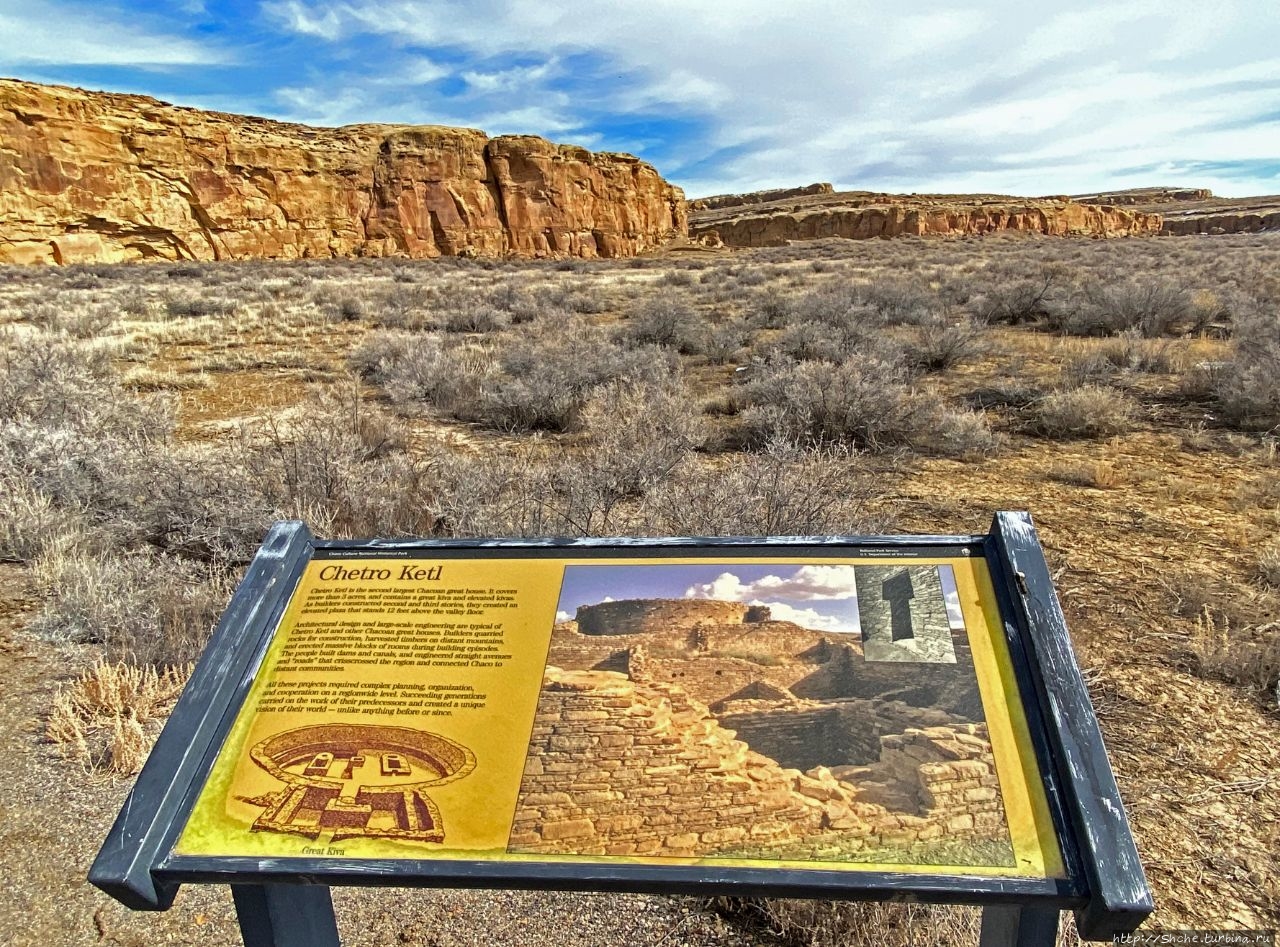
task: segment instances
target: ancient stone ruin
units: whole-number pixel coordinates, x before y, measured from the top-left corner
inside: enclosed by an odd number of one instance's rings
[[[949,628],[940,588],[936,589],[952,661],[867,661],[858,635],[820,632],[771,618],[767,609],[733,602],[689,600],[631,600],[585,606],[555,629],[510,841],[511,850],[547,853],[826,860],[880,863],[1011,865],[1012,853],[994,762],[966,634]],[[922,601],[932,594],[922,573],[938,570],[919,567],[866,575],[869,582],[907,576]],[[924,631],[936,628],[938,618],[929,605],[912,616]]]
[[[937,569],[928,567],[907,567],[857,566],[855,570],[865,658],[869,661],[954,662],[955,657],[946,605]]]

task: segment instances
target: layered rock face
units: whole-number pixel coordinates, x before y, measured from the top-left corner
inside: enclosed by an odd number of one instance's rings
[[[726,245],[736,247],[779,246],[793,240],[829,238],[868,239],[874,237],[976,235],[1008,231],[1058,235],[1119,236],[1159,233],[1162,217],[1114,206],[1079,203],[1068,198],[1021,201],[1011,198],[980,199],[854,193],[817,195],[795,200],[778,200],[747,206],[737,205],[696,211],[691,220],[691,235],[697,240],[713,233]]]
[[[737,194],[716,195],[691,201],[689,205],[691,211],[712,210],[736,206],[757,204],[813,195],[823,195],[835,193],[831,183],[820,182],[804,186],[756,191]]]
[[[1239,233],[1255,233],[1280,230],[1280,195],[1268,195],[1238,198],[1216,198],[1209,189],[1153,187],[1100,194],[1095,197],[1108,203],[1133,205],[1135,210],[1162,215],[1163,221],[1162,233],[1173,235],[1215,235]],[[1093,200],[1087,197],[1076,200]]]
[[[1274,205],[1280,204],[1280,198],[1272,199],[1272,206],[1255,209],[1220,209],[1165,216],[1164,230],[1173,235],[1189,235],[1206,234],[1215,235],[1235,233],[1255,233],[1280,230],[1280,209]]]
[[[440,255],[622,257],[654,249],[688,229],[683,193],[660,177],[653,167],[629,155],[591,152],[529,136],[488,137],[478,130],[428,126],[360,125],[326,129],[171,106],[154,99],[0,80],[0,262],[64,263],[147,259],[282,259],[369,256],[435,257]]]

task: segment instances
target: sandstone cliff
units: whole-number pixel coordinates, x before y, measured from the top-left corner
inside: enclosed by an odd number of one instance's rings
[[[1257,211],[1239,210],[1227,210],[1216,212],[1187,213],[1183,215],[1165,217],[1164,228],[1169,234],[1176,235],[1251,233],[1280,230],[1280,209],[1265,209]]]
[[[716,195],[689,201],[690,211],[711,210],[737,206],[765,203],[793,198],[819,194],[824,195],[834,193],[834,187],[829,183],[821,182],[799,187],[773,189],[736,194]]]
[[[1164,232],[1173,235],[1252,233],[1280,230],[1280,195],[1229,198],[1215,197],[1210,190],[1201,188],[1152,187],[1120,192],[1109,192],[1095,196],[1109,203],[1132,205],[1135,211],[1162,215]]]
[[[622,257],[653,249],[687,230],[683,192],[663,180],[653,167],[629,155],[592,152],[527,136],[487,137],[482,131],[434,126],[354,125],[331,130],[177,107],[146,97],[100,93],[0,79],[0,262],[90,262],[155,258],[196,260],[399,255],[416,258],[446,255]]]
[[[912,235],[973,235],[1007,231],[1060,235],[1116,236],[1159,233],[1162,217],[1114,206],[1079,203],[1068,198],[1024,200],[999,196],[891,195],[856,192],[814,195],[792,200],[778,200],[746,207],[740,205],[696,211],[691,220],[691,235],[699,240],[714,232],[727,246],[744,247],[779,246],[789,241],[835,237],[858,239]]]

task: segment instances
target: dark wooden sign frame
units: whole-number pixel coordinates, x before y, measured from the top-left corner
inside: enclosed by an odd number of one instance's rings
[[[982,944],[1052,944],[1060,910],[1074,910],[1082,938],[1101,941],[1135,929],[1153,911],[1152,899],[1034,525],[1026,512],[1000,512],[987,535],[664,539],[318,541],[301,522],[280,522],[267,534],[89,872],[89,881],[133,910],[166,910],[182,883],[230,883],[246,946],[337,945],[329,885],[425,887],[486,887],[958,903],[984,906]],[[890,553],[914,547],[931,547],[985,558],[994,585],[1001,619],[1064,864],[1065,879],[675,865],[509,861],[214,857],[175,854],[174,846],[245,698],[302,573],[316,550],[421,552],[436,557],[495,558],[730,555],[735,551],[781,556]]]

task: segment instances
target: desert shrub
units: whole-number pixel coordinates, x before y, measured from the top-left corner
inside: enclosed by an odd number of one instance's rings
[[[981,293],[973,297],[970,304],[975,318],[985,323],[1016,325],[1037,321],[1047,315],[1061,281],[1060,273],[1052,269],[1046,269],[1032,276],[986,286]]]
[[[687,301],[672,293],[659,293],[645,297],[631,308],[622,338],[636,345],[658,345],[672,348],[684,354],[697,354],[705,349],[707,342],[707,331],[700,316]]]
[[[911,343],[907,350],[907,357],[917,369],[928,372],[936,372],[984,354],[990,347],[980,325],[967,318],[951,319],[939,314],[913,335]]]
[[[1048,394],[1033,406],[1033,428],[1046,437],[1091,437],[1121,433],[1131,428],[1136,412],[1136,405],[1130,397],[1116,389],[1093,385],[1085,385]]]
[[[222,568],[143,551],[125,553],[99,552],[81,547],[74,533],[46,546],[34,564],[36,581],[44,594],[44,605],[30,626],[33,632],[51,640],[101,644],[112,658],[130,658],[140,663],[170,663],[187,661],[198,655],[230,595],[231,584]]]
[[[1104,341],[1084,355],[1071,360],[1064,365],[1063,374],[1066,381],[1073,386],[1092,384],[1104,385],[1113,384],[1123,385],[1132,375],[1147,373],[1172,373],[1175,369],[1175,355],[1170,339],[1148,339],[1131,330],[1125,330],[1118,339]]]
[[[1004,444],[1004,438],[992,429],[986,415],[981,411],[958,410],[935,406],[930,413],[927,425],[913,434],[911,445],[915,450],[925,453],[953,457],[970,457],[985,456],[998,452]]]
[[[222,317],[232,315],[238,307],[235,300],[206,293],[198,293],[182,292],[168,295],[164,301],[165,312],[172,318]]]
[[[323,301],[317,300],[323,313],[332,321],[339,322],[347,322],[358,321],[365,317],[368,308],[365,299],[360,295],[350,292],[341,292],[329,299]]]
[[[1251,310],[1240,314],[1235,325],[1234,350],[1229,360],[1214,371],[1208,383],[1224,416],[1233,423],[1245,429],[1264,430],[1280,426],[1280,321],[1276,308],[1259,305]]]
[[[820,361],[839,362],[852,353],[847,337],[836,328],[825,323],[812,321],[800,321],[787,326],[773,344],[773,351],[793,361]]]
[[[464,296],[454,301],[439,313],[439,318],[443,328],[448,332],[461,333],[484,333],[500,331],[511,323],[511,316],[508,312],[493,305],[488,301]]]
[[[78,518],[73,510],[61,507],[47,495],[16,475],[0,476],[0,541],[0,559],[21,562],[33,560],[50,540],[75,528]]]
[[[139,418],[134,409],[137,401],[119,389],[111,363],[112,349],[105,344],[40,333],[26,333],[11,330],[0,333],[0,421],[26,422],[46,426],[59,426],[82,430],[108,425],[114,433],[123,434],[145,427],[150,418]]]
[[[1256,568],[1258,576],[1264,583],[1276,589],[1280,589],[1280,542],[1274,542],[1262,550],[1259,554]]]
[[[539,287],[534,294],[538,307],[546,309],[559,309],[570,313],[593,314],[607,311],[610,302],[607,293],[598,285],[573,282]],[[576,269],[584,264],[567,261],[570,269]]]
[[[675,355],[669,350],[650,345],[627,348],[614,342],[606,331],[580,322],[530,332],[505,344],[496,354],[497,369],[485,380],[476,409],[476,419],[502,430],[568,430],[576,424],[578,413],[593,388],[617,379],[627,379],[633,382],[660,381],[670,377],[676,368]]]
[[[793,359],[840,361],[854,354],[889,362],[906,364],[902,345],[886,331],[887,322],[880,312],[863,301],[858,292],[844,285],[835,285],[793,297],[786,307],[786,328],[775,344],[775,350]]]
[[[530,322],[540,314],[541,308],[535,296],[524,287],[511,279],[500,283],[486,294],[486,302],[493,308],[509,315],[510,322],[516,324]]]
[[[725,536],[872,534],[886,531],[892,519],[881,505],[887,481],[859,453],[846,445],[803,447],[792,441],[773,439],[758,451],[723,462],[696,462],[690,457],[678,475],[669,478],[645,495],[637,529],[650,534],[665,535]]]
[[[115,315],[110,307],[88,304],[70,304],[60,300],[52,303],[46,303],[29,309],[25,314],[25,321],[47,333],[55,335],[62,334],[78,339],[90,339],[101,335],[114,321]]]
[[[745,407],[740,416],[749,444],[760,444],[776,438],[819,444],[847,443],[877,451],[902,446],[940,454],[986,453],[999,446],[984,417],[973,412],[953,410],[909,386],[910,371],[899,362],[890,362],[874,356],[856,356],[839,363],[774,361],[762,367],[744,386]]]
[[[1280,620],[1259,624],[1234,622],[1206,606],[1197,617],[1192,643],[1193,652],[1198,660],[1200,673],[1247,686],[1270,695],[1276,704],[1280,704],[1280,636]]]
[[[660,286],[683,288],[692,287],[696,281],[695,275],[687,270],[679,270],[673,269],[665,272],[660,278],[658,282]]]
[[[605,459],[588,451],[575,457],[532,446],[505,453],[443,453],[433,461],[433,490],[424,499],[441,532],[455,536],[580,536],[624,534],[634,531],[634,483],[627,483]]]
[[[775,437],[822,444],[845,443],[877,449],[904,443],[919,424],[925,407],[906,385],[907,375],[901,365],[870,359],[854,358],[838,363],[773,361],[745,386],[744,396],[749,406],[742,413],[743,423],[753,443],[763,443]]]
[[[740,318],[733,318],[714,326],[706,335],[705,354],[714,362],[722,364],[732,361],[741,352],[750,345],[754,332],[747,320]]]
[[[870,324],[879,327],[883,321],[876,309],[866,303],[859,291],[850,285],[842,282],[826,284],[816,289],[783,299],[785,323],[796,323],[809,322],[837,326]]]
[[[357,391],[323,392],[297,412],[244,426],[234,463],[245,486],[246,499],[256,498],[276,518],[303,518],[328,535],[430,535],[434,521],[422,507],[419,498],[430,489],[430,470],[427,460],[405,451],[406,432],[398,421],[362,402]]]
[[[372,296],[369,306],[372,319],[376,324],[385,328],[396,328],[408,330],[420,330],[435,326],[430,310],[431,294],[427,289],[410,281],[407,285],[397,277],[395,285]]]
[[[852,294],[856,301],[876,313],[885,325],[921,325],[936,320],[942,304],[935,294],[921,285],[922,280],[894,278],[882,278],[872,282],[868,285],[855,287]]]
[[[477,397],[480,384],[492,360],[490,350],[473,346],[448,346],[437,337],[416,333],[382,331],[371,333],[348,357],[348,364],[357,374],[382,387],[395,405],[417,402],[429,404],[450,412]]]
[[[1193,298],[1190,292],[1177,284],[1154,278],[1129,279],[1087,281],[1078,291],[1051,308],[1047,323],[1049,327],[1068,335],[1091,336],[1110,336],[1132,330],[1148,338],[1179,334],[1189,328],[1195,321]]]
[[[434,487],[420,499],[442,535],[463,537],[480,536],[562,535],[567,534],[551,511],[554,500],[543,454],[530,449],[521,449],[511,452],[459,452],[439,451],[430,464]]]
[[[603,467],[614,482],[611,489],[624,497],[637,496],[666,479],[688,453],[700,449],[708,439],[709,427],[699,407],[684,386],[673,378],[662,382],[613,381],[594,390],[582,409],[581,422],[589,438],[585,462]]]
[[[791,309],[791,299],[786,293],[774,287],[769,287],[761,291],[753,294],[743,306],[744,317],[752,328],[780,328],[787,323]]]

